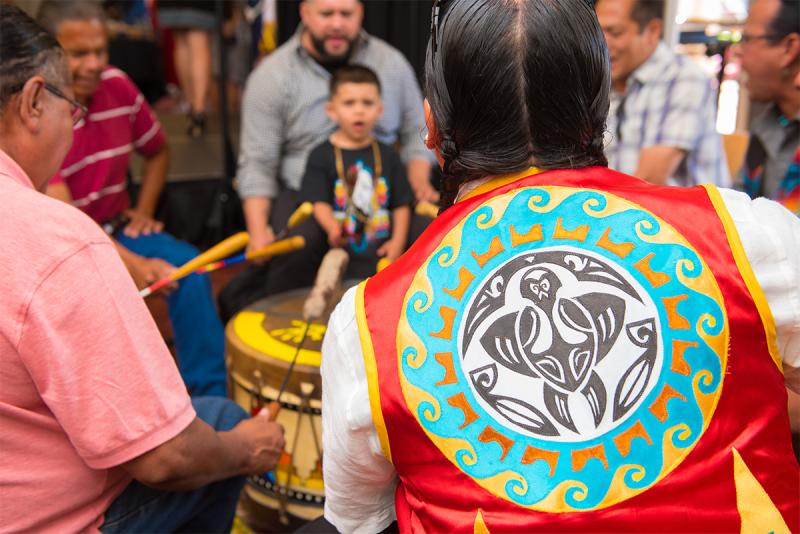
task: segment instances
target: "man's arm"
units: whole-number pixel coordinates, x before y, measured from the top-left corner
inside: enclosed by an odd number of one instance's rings
[[[423,106],[423,98],[413,70],[405,58],[399,57],[397,68],[401,75],[403,89],[402,93],[403,97],[401,113],[401,122],[399,135],[401,159],[406,163],[408,180],[415,195],[417,201],[425,201],[437,203],[439,199],[439,193],[431,186],[430,177],[431,164],[430,153],[422,141],[422,137],[425,126]]]
[[[168,146],[165,142],[156,153],[144,158],[143,171],[141,179],[141,185],[136,206],[125,213],[130,217],[130,221],[123,230],[125,234],[131,237],[136,237],[142,234],[147,235],[151,233],[160,232],[163,228],[163,223],[154,219],[157,204],[166,182],[169,165],[169,151]]]
[[[381,532],[395,519],[394,496],[397,477],[394,467],[382,454],[371,411],[364,362],[355,315],[355,288],[350,288],[330,317],[327,333],[323,340],[321,375],[323,384],[322,389],[323,448],[325,456],[323,468],[326,485],[325,517],[341,532],[366,533]]]
[[[275,238],[274,232],[269,224],[269,215],[271,211],[272,198],[261,196],[249,197],[243,199],[243,209],[247,230],[250,235],[250,239],[246,251],[257,250],[273,242]]]
[[[641,150],[637,169],[634,175],[655,185],[666,185],[669,178],[673,176],[686,155],[686,151],[682,149],[671,146],[651,146]]]
[[[148,486],[170,491],[182,491],[194,489],[215,481],[241,475],[260,474],[272,469],[278,461],[284,445],[283,429],[278,423],[268,421],[266,417],[258,416],[242,422],[228,432],[218,432],[199,418],[195,418],[185,430],[170,440],[121,466],[135,479]]]
[[[438,203],[440,195],[433,187],[430,182],[431,163],[427,160],[418,159],[416,160],[410,160],[407,165],[407,169],[408,179],[414,193],[417,202],[425,202]]]
[[[237,186],[239,194],[243,201],[243,209],[247,229],[250,234],[248,250],[254,250],[267,245],[274,240],[274,235],[268,224],[271,212],[271,203],[279,191],[278,175],[280,164],[281,149],[285,127],[283,117],[284,101],[279,82],[270,77],[269,63],[263,63],[252,72],[248,79],[243,96],[240,152],[237,173]]]
[[[279,425],[262,416],[244,421],[228,432],[217,432],[197,418],[177,369],[141,298],[137,294],[111,245],[99,230],[82,223],[72,230],[84,237],[85,245],[65,251],[65,257],[54,259],[54,268],[45,272],[30,301],[18,344],[18,351],[46,404],[78,453],[92,469],[104,469],[121,466],[142,483],[170,490],[190,489],[235,475],[262,472],[273,467],[283,446],[283,432]]]

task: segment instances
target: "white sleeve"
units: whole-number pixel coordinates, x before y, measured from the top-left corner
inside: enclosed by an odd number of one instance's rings
[[[783,362],[794,368],[800,367],[800,219],[777,203],[763,198],[752,200],[744,193],[726,189],[719,189],[739,234],[744,250],[768,303],[776,325],[778,348]]]
[[[343,533],[373,533],[382,531],[395,519],[394,498],[397,477],[393,465],[383,456],[371,413],[365,368],[355,314],[355,288],[351,288],[344,296],[331,316],[323,343],[321,372],[322,378],[322,407],[325,495],[325,518]]]

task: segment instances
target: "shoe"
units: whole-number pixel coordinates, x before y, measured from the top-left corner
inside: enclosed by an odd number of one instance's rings
[[[188,116],[189,122],[187,129],[187,135],[192,138],[199,138],[204,135],[206,128],[206,114],[203,112],[196,113],[190,112]]]

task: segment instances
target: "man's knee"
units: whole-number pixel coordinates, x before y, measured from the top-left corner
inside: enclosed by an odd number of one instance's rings
[[[159,257],[173,265],[180,266],[194,258],[200,253],[198,249],[189,243],[173,238],[165,242],[165,245],[160,252]]]

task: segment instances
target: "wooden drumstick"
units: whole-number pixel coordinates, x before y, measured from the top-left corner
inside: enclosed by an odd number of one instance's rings
[[[268,259],[276,256],[290,253],[305,247],[305,238],[302,236],[294,236],[290,238],[281,240],[256,250],[211,263],[196,270],[195,273],[205,273],[212,272],[221,268],[252,260],[261,258]]]
[[[293,212],[288,221],[286,228],[277,234],[276,241],[259,249],[238,255],[200,267],[194,272],[199,274],[208,273],[229,266],[255,259],[269,259],[275,256],[287,254],[305,247],[305,238],[301,236],[295,236],[288,239],[284,239],[290,230],[297,226],[309,218],[313,212],[313,205],[309,202],[304,202]]]
[[[274,421],[280,410],[280,399],[287,386],[299,354],[307,335],[309,327],[312,322],[321,318],[329,306],[331,297],[335,292],[340,283],[346,269],[349,258],[345,250],[336,248],[327,252],[323,259],[317,274],[314,285],[304,303],[303,310],[303,316],[305,324],[304,330],[289,367],[286,372],[275,399],[260,414],[267,415],[270,421]]]
[[[292,214],[289,218],[286,227],[278,233],[275,240],[284,238],[290,230],[298,226],[310,217],[313,213],[313,204],[310,202],[303,202]]]
[[[224,240],[181,266],[168,276],[163,278],[140,291],[140,296],[146,297],[161,288],[190,274],[197,269],[202,266],[228,256],[245,247],[249,241],[249,234],[246,232],[240,232]]]
[[[390,265],[393,262],[386,257],[380,258],[377,263],[376,272],[380,272]]]
[[[439,207],[432,203],[425,201],[421,201],[423,202],[418,202],[415,209],[415,214],[433,219],[437,217],[439,211]]]

